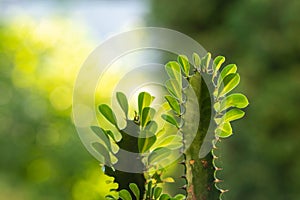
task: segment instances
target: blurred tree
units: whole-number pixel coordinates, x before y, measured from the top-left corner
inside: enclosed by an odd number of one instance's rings
[[[247,91],[251,104],[247,112],[246,120],[240,122],[236,128],[239,132],[232,138],[224,143],[224,177],[226,185],[230,190],[225,199],[263,200],[268,199],[300,199],[299,189],[300,185],[300,163],[297,158],[300,152],[299,142],[300,138],[299,132],[300,124],[296,122],[300,118],[298,102],[300,102],[300,66],[299,62],[300,42],[300,19],[298,15],[300,8],[300,2],[296,0],[286,1],[277,0],[273,1],[244,0],[240,1],[193,0],[189,1],[173,0],[150,0],[151,11],[148,17],[148,25],[155,26],[160,26],[177,30],[194,38],[208,50],[216,55],[224,55],[232,60],[228,61],[238,64],[241,73],[244,78],[241,85],[243,91]]]
[[[73,84],[75,80],[77,71],[92,48],[91,44],[85,40],[86,36],[83,27],[74,27],[71,22],[60,19],[46,19],[38,21],[23,16],[13,20],[0,23],[0,146],[0,199],[23,200],[77,199],[94,200],[104,199],[104,195],[110,190],[105,182],[109,180],[103,173],[97,162],[90,156],[81,143],[72,122],[71,116],[72,94]]]

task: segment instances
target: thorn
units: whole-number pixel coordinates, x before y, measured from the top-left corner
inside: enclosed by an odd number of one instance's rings
[[[182,175],[182,176],[179,177],[181,178],[186,179],[186,175]]]
[[[211,191],[211,187],[209,185],[207,188],[208,191]]]
[[[220,192],[223,193],[225,193],[229,191],[230,190],[222,190],[221,188]]]
[[[178,162],[178,164],[185,165],[185,161],[184,160],[180,162]]]
[[[213,159],[218,159],[218,157],[214,155],[213,154]]]
[[[186,190],[187,189],[187,185],[185,185],[181,187],[178,188],[181,189]]]
[[[219,171],[223,170],[223,168],[215,167],[216,172],[217,171]]]
[[[216,183],[220,183],[225,181],[219,179],[215,179],[214,182]]]
[[[192,159],[189,161],[190,165],[194,165],[195,161],[195,160]]]
[[[204,168],[207,168],[208,166],[208,161],[204,160],[201,160],[201,163]]]

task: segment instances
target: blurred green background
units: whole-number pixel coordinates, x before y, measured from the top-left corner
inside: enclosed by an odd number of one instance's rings
[[[160,26],[177,30],[186,34],[195,39],[214,56],[225,55],[228,63],[237,63],[242,80],[239,90],[247,94],[251,104],[247,109],[246,119],[235,123],[235,135],[223,142],[224,184],[230,191],[225,198],[231,200],[293,200],[300,199],[300,125],[299,121],[300,83],[300,0],[230,0],[226,1],[208,0],[175,0],[115,1],[0,1],[0,8],[0,200],[58,200],[62,199],[89,200],[102,199],[108,190],[103,173],[96,160],[90,156],[81,143],[72,122],[71,112],[73,84],[80,66],[92,50],[102,41],[110,35],[127,29],[143,26]]]

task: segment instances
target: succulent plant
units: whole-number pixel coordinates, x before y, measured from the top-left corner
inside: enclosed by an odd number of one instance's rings
[[[231,122],[241,118],[246,114],[241,110],[249,104],[245,94],[230,92],[240,83],[240,77],[237,71],[237,66],[233,64],[222,66],[225,60],[223,56],[217,56],[213,61],[209,52],[202,58],[196,52],[192,56],[192,64],[186,55],[179,55],[177,61],[170,61],[164,66],[169,78],[164,85],[168,94],[165,95],[165,103],[160,107],[165,108],[157,112],[152,105],[154,97],[147,92],[141,92],[138,96],[138,104],[134,116],[128,116],[129,105],[126,95],[120,91],[115,94],[120,107],[123,111],[126,124],[125,128],[120,128],[113,110],[106,104],[99,105],[99,112],[112,124],[112,129],[105,130],[100,127],[91,127],[95,134],[99,137],[99,141],[92,144],[95,150],[102,154],[105,165],[105,174],[114,177],[115,182],[118,183],[117,195],[110,194],[105,197],[111,199],[121,199],[125,200],[138,199],[152,200],[185,199],[193,200],[222,199],[223,194],[229,190],[221,187],[222,181],[219,177],[219,173],[222,169],[219,158],[219,151],[218,147],[221,139],[229,137],[233,134]],[[164,194],[163,190],[165,182],[174,182],[174,178],[162,176],[168,164],[181,158],[179,164],[185,166],[185,170],[181,177],[186,180],[186,184],[181,188],[185,190],[184,194],[179,193],[173,197],[168,194]],[[117,165],[127,165],[132,167],[132,172],[119,171]],[[122,154],[123,150],[136,153],[137,157],[129,158]],[[120,140],[115,139],[117,134],[121,135]]]

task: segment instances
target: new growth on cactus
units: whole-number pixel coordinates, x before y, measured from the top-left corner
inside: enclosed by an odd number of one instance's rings
[[[91,144],[95,150],[101,153],[105,167],[105,173],[109,176],[114,177],[114,181],[119,185],[118,189],[107,195],[106,199],[121,199],[126,200],[137,199],[182,200],[180,199],[197,200],[220,199],[227,190],[221,187],[222,180],[218,177],[222,167],[219,161],[218,147],[221,139],[231,136],[233,132],[231,125],[232,121],[242,118],[245,113],[241,110],[249,104],[246,96],[240,93],[230,93],[239,84],[240,78],[235,64],[221,66],[225,61],[224,57],[218,56],[212,61],[210,52],[202,58],[194,52],[191,63],[186,55],[179,55],[177,61],[170,61],[165,66],[165,70],[169,78],[164,85],[168,94],[164,97],[166,102],[156,110],[152,104],[155,97],[145,91],[138,94],[138,105],[133,116],[129,116],[130,107],[126,95],[121,92],[116,92],[116,99],[123,113],[126,124],[125,128],[120,128],[115,114],[111,107],[105,104],[99,105],[99,111],[106,119],[111,124],[112,128],[106,130],[97,126],[90,127],[100,140]],[[181,177],[187,182],[182,188],[186,191],[183,194],[179,193],[173,197],[163,191],[165,182],[175,182],[173,177],[163,177],[167,166],[180,158],[179,164],[184,164],[185,170]],[[119,170],[121,165],[130,166],[132,170],[128,172]],[[124,156],[124,151],[135,153],[133,157]],[[117,140],[117,134],[122,136]],[[191,134],[192,130],[195,130],[195,134]]]

